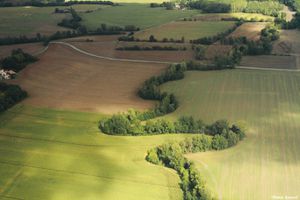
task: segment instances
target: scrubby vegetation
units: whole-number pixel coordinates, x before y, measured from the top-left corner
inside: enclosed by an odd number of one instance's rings
[[[240,52],[244,55],[261,55],[270,54],[272,50],[272,42],[276,40],[280,37],[277,27],[273,26],[268,26],[261,31],[261,35],[260,40],[257,41],[249,40],[245,37],[233,38],[231,37],[227,38],[223,38],[221,41],[222,44],[233,45],[237,48],[238,48]]]
[[[192,162],[187,160],[184,156],[184,154],[189,153],[202,152],[210,150],[221,150],[235,145],[241,140],[245,137],[245,130],[237,125],[233,125],[230,127],[227,121],[222,120],[214,123],[209,127],[211,132],[215,136],[211,137],[203,134],[195,137],[185,139],[184,141],[165,144],[157,147],[148,151],[146,158],[146,160],[152,163],[158,165],[162,165],[174,169],[178,173],[181,180],[180,186],[183,191],[184,196],[184,200],[210,200],[214,199],[208,189],[207,189],[205,181],[202,179],[201,175]]]
[[[38,59],[35,57],[29,54],[22,51],[22,49],[17,49],[12,51],[11,56],[9,56],[0,60],[0,68],[2,68],[6,70],[12,70],[16,72],[17,72],[23,69],[24,68],[29,64],[37,61]]]
[[[9,85],[5,83],[1,82],[0,83],[0,113],[6,110],[22,100],[27,97],[27,93],[20,88],[19,86],[15,85]]]

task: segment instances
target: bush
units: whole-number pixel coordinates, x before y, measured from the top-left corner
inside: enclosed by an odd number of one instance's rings
[[[24,68],[29,64],[37,61],[38,59],[35,57],[27,53],[23,52],[23,50],[21,49],[17,49],[12,51],[11,56],[9,56],[0,60],[0,65],[1,65],[3,69],[10,70],[17,72],[23,69]]]
[[[15,85],[9,85],[5,83],[1,82],[0,83],[0,94],[3,93],[0,96],[0,112],[2,112],[11,107],[22,100],[27,97],[27,93],[20,88],[19,86]]]
[[[212,148],[216,150],[222,150],[227,148],[228,146],[228,142],[226,138],[222,135],[215,135],[212,140]]]

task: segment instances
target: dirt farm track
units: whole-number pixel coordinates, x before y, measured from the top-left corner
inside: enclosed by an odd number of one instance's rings
[[[75,51],[68,47],[56,44],[52,44],[46,52],[40,56],[39,62],[30,65],[18,75],[18,78],[12,82],[19,84],[29,93],[29,97],[23,103],[29,105],[54,108],[59,109],[69,109],[83,111],[92,111],[106,113],[112,113],[124,111],[130,108],[141,109],[146,109],[154,106],[155,102],[147,101],[143,100],[136,95],[138,87],[148,78],[154,75],[160,74],[167,66],[166,64],[138,63],[112,61],[101,59],[93,58]]]

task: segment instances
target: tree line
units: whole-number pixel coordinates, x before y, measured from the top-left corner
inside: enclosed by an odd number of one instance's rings
[[[218,121],[211,125],[210,129],[214,131],[214,135],[213,137],[201,134],[200,135],[185,139],[184,141],[164,144],[152,149],[147,152],[146,159],[149,162],[158,165],[162,165],[166,167],[174,169],[178,174],[181,180],[180,185],[184,195],[184,200],[212,200],[214,199],[211,193],[207,190],[205,181],[201,177],[200,173],[196,168],[195,164],[187,160],[183,155],[187,153],[203,152],[211,150],[221,150],[235,145],[245,137],[245,127],[234,124],[230,127],[227,121],[221,120],[223,121]]]
[[[39,34],[38,32],[35,37],[28,37],[24,35],[19,36],[15,37],[11,37],[11,36],[0,38],[0,45],[4,45],[19,44],[28,43],[43,42],[46,46],[50,41],[54,40],[68,38],[83,36],[88,35],[112,35],[123,34],[126,32],[139,30],[140,29],[132,25],[128,25],[123,27],[115,26],[109,26],[103,23],[100,27],[95,30],[91,31],[88,31],[84,26],[80,26],[77,30],[59,31],[49,36]]]
[[[6,110],[22,100],[27,97],[27,93],[20,88],[19,86],[15,85],[9,85],[3,82],[0,82],[0,113]]]
[[[110,1],[69,1],[65,2],[65,0],[34,0],[16,1],[14,2],[6,0],[2,0],[1,2],[0,0],[0,7],[7,7],[26,6],[44,7],[57,6],[70,6],[78,4],[86,4],[105,5],[109,5],[113,6],[118,5]]]
[[[16,72],[17,72],[23,69],[24,68],[29,64],[37,61],[39,59],[27,53],[23,52],[23,50],[21,49],[14,49],[16,50],[12,50],[11,55],[0,60],[0,68],[7,70],[12,70]]]
[[[119,41],[136,42],[154,42],[169,43],[167,42],[174,43],[183,43],[185,42],[185,38],[183,37],[180,38],[182,39],[166,38],[161,39],[163,40],[158,40],[154,35],[150,35],[148,39],[143,39],[135,38],[131,32],[130,34],[122,36],[118,38]]]
[[[157,100],[159,102],[154,109],[143,112],[133,111],[131,110],[127,113],[116,114],[109,118],[99,121],[99,127],[102,132],[109,134],[127,134],[132,135],[149,134],[173,132],[184,132],[184,129],[178,129],[177,125],[164,120],[151,121],[150,119],[170,113],[176,110],[179,105],[177,100],[173,94],[163,93],[160,90],[159,86],[169,81],[184,79],[184,72],[188,70],[200,70],[204,71],[211,70],[215,70],[230,69],[234,68],[234,63],[231,61],[221,59],[222,62],[208,65],[209,64],[203,64],[190,61],[185,63],[173,64],[162,74],[158,76],[154,76],[144,82],[141,88],[139,89],[138,94],[141,98],[149,100]],[[183,118],[178,121],[190,119],[192,124],[194,124],[193,119],[189,118]],[[189,131],[195,132],[200,131],[200,129],[189,129]],[[197,121],[196,123],[198,128],[201,123]],[[148,120],[145,125],[141,122]]]
[[[150,46],[152,47],[146,46],[141,46],[135,45],[133,46],[128,46],[120,47],[116,48],[116,50],[120,50],[125,51],[123,50],[130,51],[184,51],[188,49],[185,47],[181,47],[165,46]]]

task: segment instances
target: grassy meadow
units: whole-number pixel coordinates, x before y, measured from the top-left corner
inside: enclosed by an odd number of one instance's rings
[[[179,187],[179,177],[173,170],[153,165],[145,161],[145,156],[148,149],[171,140],[182,139],[188,135],[169,135],[137,137],[125,137],[109,136],[99,133],[96,122],[103,116],[98,114],[42,109],[19,105],[0,115],[0,199],[14,199],[47,200],[86,199],[93,200],[103,199],[107,200],[124,199],[150,199],[154,200],[181,199],[182,193]]]
[[[164,8],[150,8],[149,4],[123,4],[120,6],[110,7],[106,7],[97,11],[90,13],[85,13],[80,16],[83,18],[82,24],[86,26],[90,29],[95,29],[99,27],[103,23],[110,25],[116,25],[121,26],[130,25],[134,25],[142,29],[160,25],[165,23],[179,19],[179,18],[190,17],[199,13],[199,11],[193,10],[167,10]]]
[[[188,40],[201,38],[203,37],[212,36],[225,31],[234,26],[235,23],[231,21],[179,21],[177,22],[173,22],[156,27],[144,30],[139,32],[135,34],[135,37],[141,39],[147,39],[152,35],[154,35],[156,39],[162,40],[163,38],[167,38],[180,39],[183,37]]]
[[[209,188],[214,191],[216,196],[223,200],[240,199],[246,200],[261,199],[272,199],[272,195],[282,195],[299,196],[300,178],[299,156],[300,148],[299,144],[300,140],[300,108],[299,104],[300,100],[299,90],[300,86],[300,73],[246,70],[234,70],[232,71],[198,72],[188,72],[183,80],[168,83],[163,86],[163,90],[172,92],[178,97],[180,104],[179,109],[167,117],[172,118],[184,115],[190,115],[208,122],[220,119],[228,119],[232,121],[242,121],[246,123],[249,129],[246,139],[237,146],[220,152],[207,152],[187,155],[191,160],[195,161],[199,169],[207,181]]]
[[[48,35],[52,34],[57,31],[68,30],[64,28],[57,26],[57,23],[61,21],[64,18],[68,16],[68,14],[55,14],[53,13],[56,7],[2,7],[0,10],[0,17],[1,21],[0,26],[0,37],[9,36],[17,36],[22,35],[35,36],[35,34],[39,32],[39,33]],[[79,12],[81,11],[97,9],[102,7],[99,5],[74,5],[73,8]],[[68,7],[57,7],[63,9]]]

